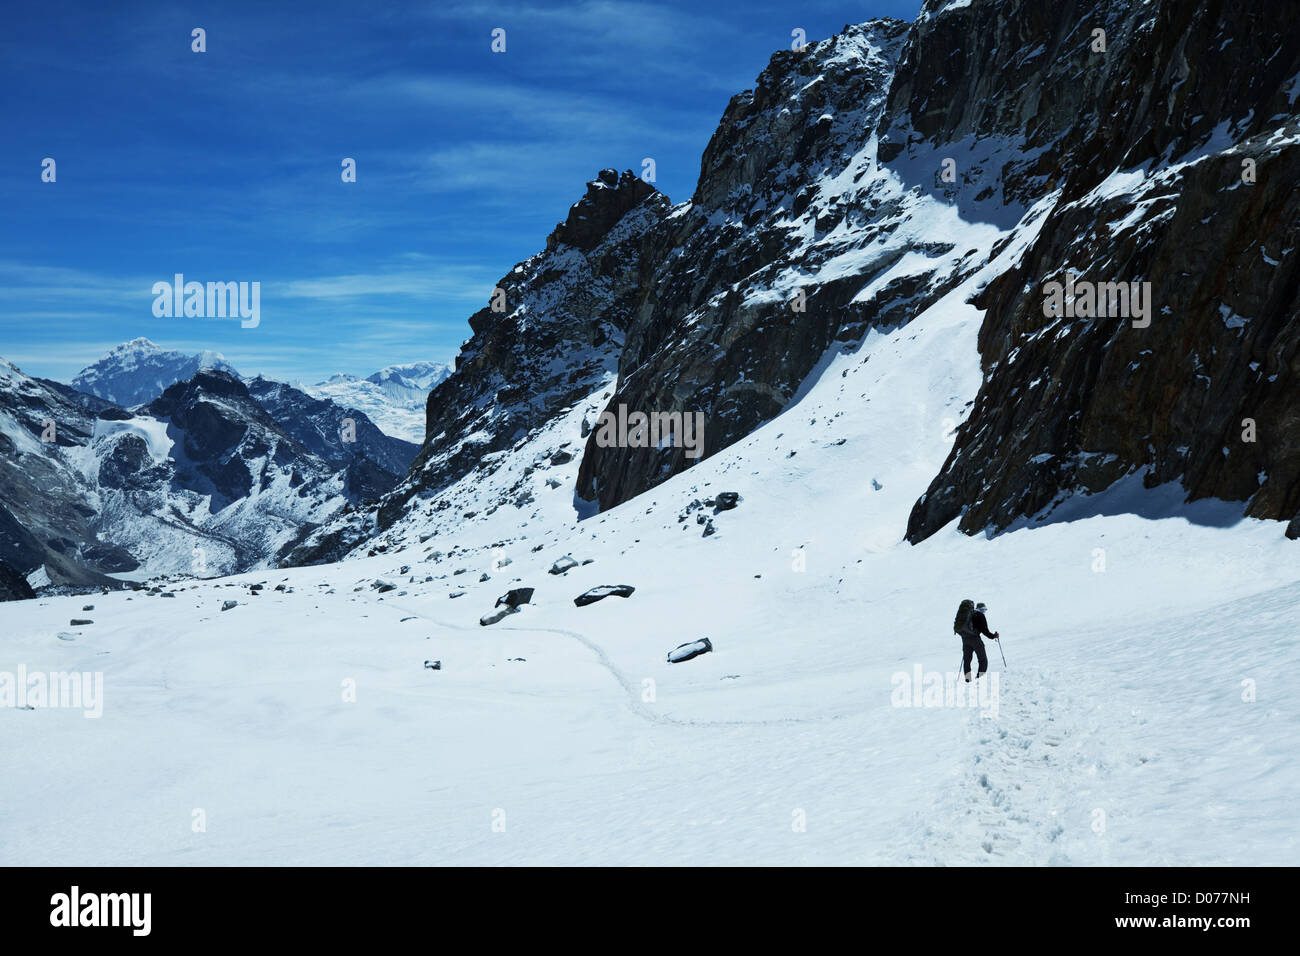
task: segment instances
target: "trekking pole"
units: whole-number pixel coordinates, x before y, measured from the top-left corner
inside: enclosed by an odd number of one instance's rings
[[[1003,660],[1004,666],[1005,667],[1007,666],[1004,652],[1003,651],[1000,636],[997,641],[999,648],[1000,654]]]

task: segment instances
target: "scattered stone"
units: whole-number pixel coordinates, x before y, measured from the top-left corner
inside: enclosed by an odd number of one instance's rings
[[[95,605],[84,605],[81,610],[84,612],[89,612],[95,609]]]
[[[526,662],[526,658],[519,657],[515,658],[508,659],[508,662]]]
[[[716,497],[714,506],[716,512],[731,510],[735,508],[742,499],[738,493],[734,492],[721,492]]]
[[[407,621],[416,619],[415,616],[408,616],[400,619],[399,623],[403,623]]]
[[[223,612],[231,609],[237,606],[238,602],[234,600],[227,600],[224,601],[221,609]]]
[[[559,450],[552,455],[550,459],[550,464],[554,466],[565,464],[571,462],[574,457],[573,453],[566,450]]]
[[[579,567],[579,562],[570,555],[565,556],[555,561],[549,570],[549,574],[556,575],[562,574],[575,567]]]
[[[462,591],[457,591],[449,593],[449,598],[457,598],[465,595],[468,592]]]
[[[505,594],[498,598],[494,606],[497,607],[504,605],[508,607],[517,608],[521,605],[530,603],[536,589],[529,587],[513,588]]]
[[[479,579],[480,583],[489,581],[491,579],[489,574],[487,572],[483,572]]]
[[[426,660],[424,663],[424,668],[432,670],[442,670],[441,660]]]
[[[702,533],[702,537],[707,537],[716,533],[716,529],[712,521],[713,520],[708,520],[705,525],[704,529]]]
[[[519,607],[507,606],[499,610],[481,617],[479,622],[481,626],[488,626],[498,622],[507,616],[512,614],[519,613]]]
[[[94,624],[93,620],[87,619],[79,619],[75,618],[70,620],[70,626],[84,626]]]
[[[286,586],[284,584],[280,584],[275,587],[275,591],[283,592],[286,590]]]
[[[160,594],[160,597],[165,598],[175,598],[176,596],[174,592],[164,592]]]
[[[378,593],[386,593],[395,590],[396,586],[390,583],[385,582],[378,587]]]
[[[683,662],[712,651],[713,646],[707,637],[696,641],[680,645],[668,654],[666,660],[670,663]]]
[[[409,573],[411,569],[409,565],[404,565],[399,569],[399,573],[404,575]]]
[[[599,601],[609,596],[615,596],[626,598],[636,591],[633,586],[625,585],[602,585],[590,589],[574,599],[575,606],[582,607]]]

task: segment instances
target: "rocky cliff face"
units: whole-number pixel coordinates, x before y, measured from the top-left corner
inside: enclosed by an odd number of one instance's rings
[[[1273,16],[1224,4],[1131,4],[1069,3],[1066,15],[1010,20],[1000,15],[1001,4],[981,3],[921,24],[899,75],[916,78],[896,87],[908,149],[941,153],[948,142],[977,128],[990,137],[1025,135],[1022,151],[1042,151],[1032,179],[1015,167],[1006,178],[1015,192],[1055,188],[1061,194],[1021,264],[994,281],[976,302],[986,313],[979,343],[986,379],[947,463],[911,516],[907,536],[917,541],[958,517],[963,531],[1003,530],[1018,518],[1047,518],[1053,506],[1072,495],[1096,493],[1134,471],[1149,485],[1178,481],[1190,500],[1212,497],[1244,502],[1248,515],[1291,519],[1300,511],[1300,424],[1295,409],[1300,278],[1296,225],[1300,220],[1300,130],[1295,109],[1300,83],[1300,37]],[[1069,273],[1081,282],[1151,282],[1151,324],[1141,328],[1122,316],[1044,316],[1044,285]],[[926,57],[961,35],[992,47],[975,60]],[[1012,48],[1038,51],[1039,83],[991,51]],[[956,116],[916,91],[955,90]],[[1093,53],[1087,40],[1094,25],[1107,31],[1107,51]],[[1253,183],[1242,177],[1253,163]]]
[[[317,536],[296,558],[336,557],[399,522],[404,513],[589,400],[604,409],[705,415],[704,455],[714,454],[791,408],[833,350],[854,348],[871,331],[894,332],[967,279],[978,276],[972,305],[985,313],[978,343],[984,378],[946,463],[912,513],[906,535],[917,542],[957,518],[963,531],[1000,530],[1019,520],[1045,520],[1055,504],[1137,474],[1149,485],[1179,481],[1189,496],[1238,500],[1251,515],[1291,519],[1300,511],[1300,421],[1296,415],[1296,244],[1300,38],[1280,16],[1217,2],[1070,0],[1048,6],[1007,0],[928,0],[914,23],[873,20],[801,50],[777,52],[752,89],[733,98],[703,156],[696,193],[675,208],[629,175],[602,174],[540,252],[503,278],[507,310],[477,313],[455,372],[429,396],[425,443],[410,476],[375,510]],[[575,515],[609,509],[653,487],[693,463],[682,447],[605,447],[588,421],[574,493]],[[1043,308],[1048,283],[1069,280],[1150,289],[1150,317]]]
[[[618,387],[608,406],[644,412],[703,413],[706,455],[717,452],[783,411],[832,342],[858,340],[869,327],[904,323],[922,299],[942,293],[950,275],[923,281],[920,275],[879,295],[861,296],[862,289],[905,254],[897,232],[908,218],[874,168],[874,142],[867,133],[877,124],[908,29],[901,21],[877,19],[802,50],[777,52],[753,89],[733,97],[702,158],[699,184],[690,202],[676,209],[655,234],[656,266],[620,355]],[[691,464],[683,447],[602,448],[593,433],[585,450],[577,493],[606,509],[638,494]]]

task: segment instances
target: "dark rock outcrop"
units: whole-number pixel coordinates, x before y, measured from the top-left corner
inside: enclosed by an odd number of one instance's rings
[[[30,599],[37,595],[27,582],[25,576],[4,561],[0,561],[0,601],[6,601]]]
[[[785,409],[827,348],[837,341],[857,340],[869,327],[904,322],[914,314],[914,302],[903,309],[857,298],[871,277],[897,260],[884,240],[899,223],[872,216],[853,186],[830,181],[863,160],[864,131],[876,126],[908,28],[901,20],[875,20],[799,51],[777,52],[753,89],[733,97],[702,158],[699,182],[694,197],[656,232],[657,264],[619,360],[619,382],[607,408],[704,415],[704,456],[726,447]],[[588,439],[576,490],[605,510],[656,485],[694,463],[683,447],[604,448],[594,432]],[[816,282],[817,273],[837,256],[858,253],[871,242],[881,243],[883,253],[864,256],[861,268]],[[865,225],[875,217],[875,228],[846,231],[843,224]],[[912,291],[938,297],[944,285]],[[792,299],[802,290],[797,311]]]
[[[1242,502],[1245,514],[1282,519],[1300,514],[1300,418],[1295,411],[1300,368],[1300,264],[1295,236],[1300,214],[1300,122],[1295,107],[1300,61],[1300,36],[1264,11],[1221,4],[1072,3],[1066,16],[1034,14],[1013,24],[997,18],[997,5],[985,2],[939,19],[936,30],[918,29],[913,74],[916,89],[968,90],[964,108],[951,117],[917,93],[906,99],[907,115],[921,140],[945,140],[975,127],[991,136],[1010,135],[1031,111],[1025,150],[1052,149],[1052,161],[1039,188],[1058,187],[1063,193],[1018,267],[1000,276],[975,302],[987,312],[978,341],[986,378],[947,462],[911,515],[908,540],[918,541],[958,517],[965,532],[1004,529],[1020,518],[1049,519],[1053,507],[1073,495],[1097,493],[1126,475],[1139,474],[1146,487],[1178,481],[1190,500],[1210,497]],[[1150,326],[1137,327],[1125,317],[1044,316],[1044,285],[1070,272],[1085,282],[1151,282]],[[937,60],[923,51],[951,42],[951,30],[978,43],[1016,43],[1043,51],[1035,84],[1000,60]],[[1107,29],[1107,53],[1089,53],[1085,34],[1094,23]],[[1025,192],[1024,178],[1009,173],[1007,183]],[[1254,183],[1243,181],[1246,160],[1254,163]],[[1116,170],[1130,171],[1128,184],[1117,185]]]

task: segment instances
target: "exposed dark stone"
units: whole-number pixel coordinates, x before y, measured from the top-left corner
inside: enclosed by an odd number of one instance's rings
[[[499,607],[503,605],[510,607],[517,607],[521,605],[530,603],[535,590],[531,586],[512,589],[497,599],[495,606]]]
[[[716,497],[714,507],[716,512],[720,512],[734,509],[742,499],[738,493],[734,492],[721,492]]]
[[[591,604],[610,596],[615,596],[626,598],[635,592],[634,586],[624,585],[604,585],[591,588],[573,600],[574,604],[579,607]]]

